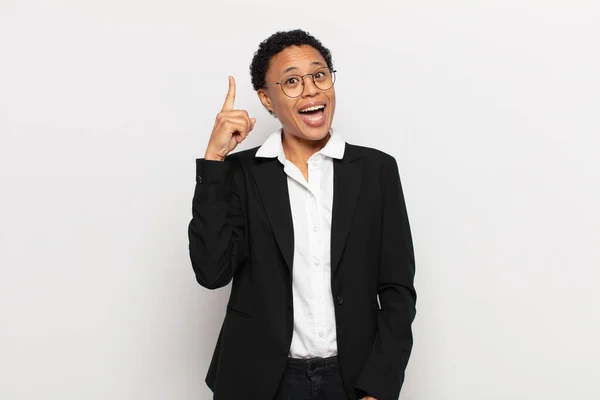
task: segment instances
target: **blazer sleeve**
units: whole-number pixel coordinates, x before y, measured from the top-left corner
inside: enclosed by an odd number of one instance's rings
[[[370,354],[358,378],[356,385],[357,396],[369,395],[379,400],[398,400],[413,343],[411,325],[416,313],[416,292],[413,285],[415,270],[414,251],[405,202],[396,160],[391,155],[381,172],[386,175],[383,199],[383,220],[382,224],[378,290],[380,306],[378,313],[378,326]]]
[[[214,289],[222,287],[228,284],[246,259],[247,253],[244,237],[244,217],[238,185],[235,178],[235,171],[239,169],[239,164],[234,160],[216,161],[201,159],[196,159],[196,184],[192,204],[192,218],[188,227],[189,249],[192,266],[199,284],[209,289]]]

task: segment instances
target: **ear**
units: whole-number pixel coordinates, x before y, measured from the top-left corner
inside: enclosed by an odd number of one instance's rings
[[[272,102],[269,96],[264,89],[259,89],[257,92],[259,99],[265,108],[272,114],[274,114],[274,111]]]

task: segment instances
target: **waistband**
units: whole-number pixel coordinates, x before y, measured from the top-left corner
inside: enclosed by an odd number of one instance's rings
[[[304,369],[308,372],[313,372],[319,369],[334,369],[339,367],[338,360],[338,356],[337,356],[326,357],[328,358],[319,357],[315,357],[306,359],[292,358],[288,357],[287,364],[288,368],[297,369]]]

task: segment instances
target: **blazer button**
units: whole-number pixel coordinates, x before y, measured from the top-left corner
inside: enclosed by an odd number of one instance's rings
[[[201,175],[198,175],[197,178],[197,182],[201,184],[203,181],[203,179]]]
[[[336,298],[337,302],[338,305],[342,305],[343,301],[344,300],[342,296],[338,295]]]

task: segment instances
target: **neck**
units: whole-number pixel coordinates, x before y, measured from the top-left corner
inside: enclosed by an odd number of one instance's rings
[[[332,135],[329,133],[323,138],[319,140],[307,140],[291,134],[284,134],[282,136],[282,144],[285,155],[288,160],[295,164],[301,164],[305,165],[311,156],[322,149],[326,145]]]

